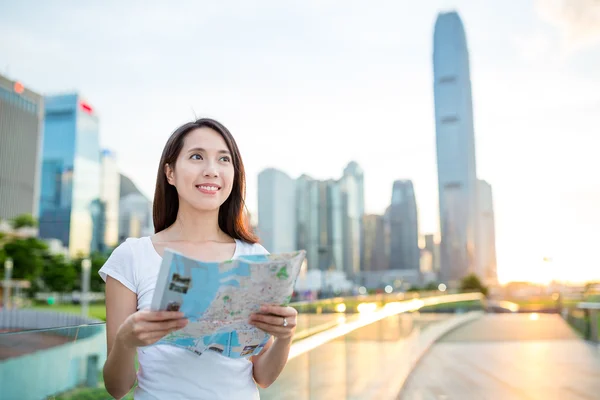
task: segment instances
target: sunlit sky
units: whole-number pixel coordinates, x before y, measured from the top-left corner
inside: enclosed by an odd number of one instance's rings
[[[600,279],[600,260],[595,249],[600,241],[600,7],[599,0],[410,1],[287,1],[154,1],[54,2],[0,0],[0,72],[44,95],[78,90],[101,116],[101,146],[115,150],[121,169],[151,198],[160,152],[172,129],[197,115],[217,118],[232,130],[242,151],[248,174],[248,203],[251,211],[256,210],[256,176],[264,167],[277,167],[295,178],[304,172],[316,178],[339,178],[346,163],[355,159],[365,170],[366,209],[371,213],[382,213],[391,200],[392,181],[411,178],[415,183],[421,233],[438,232],[437,183],[431,54],[435,18],[439,11],[457,9],[464,22],[471,59],[478,176],[493,184],[496,218],[499,280]],[[552,257],[553,263],[543,263],[543,257]]]

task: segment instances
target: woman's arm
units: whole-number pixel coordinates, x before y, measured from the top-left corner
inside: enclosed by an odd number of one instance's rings
[[[272,335],[275,339],[271,338],[263,350],[259,355],[252,357],[254,379],[261,388],[265,388],[271,385],[279,376],[287,362],[291,345],[297,322],[297,312],[293,307],[270,306],[263,306],[260,311],[267,314],[252,314],[250,321],[251,324]],[[284,318],[287,323],[284,327]]]
[[[144,310],[136,312],[137,308],[137,295],[113,278],[108,277],[106,284],[106,300],[107,360],[104,366],[103,373],[106,389],[115,399],[120,399],[130,391],[136,381],[135,360],[136,348],[154,343],[171,331],[183,328],[188,322],[180,312],[169,312],[163,311],[153,312]]]
[[[135,355],[136,351],[135,347],[131,348],[124,346],[122,342],[116,340],[117,333],[119,328],[128,317],[137,311],[137,295],[112,277],[108,277],[105,290],[106,296],[106,316],[107,350],[108,357],[103,369],[103,373],[106,390],[115,398],[119,399],[126,395],[135,383],[136,378],[135,363]]]

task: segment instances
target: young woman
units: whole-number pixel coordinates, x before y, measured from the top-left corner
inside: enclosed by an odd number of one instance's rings
[[[168,333],[186,326],[187,321],[180,312],[154,312],[149,309],[164,249],[171,248],[188,256],[207,261],[223,261],[243,255],[267,253],[249,229],[244,215],[245,171],[237,145],[230,132],[220,123],[211,119],[201,119],[181,126],[171,135],[163,151],[159,166],[153,208],[155,235],[136,239],[130,238],[116,248],[99,273],[106,282],[107,332],[108,357],[103,370],[106,390],[117,399],[128,393],[137,380],[138,384],[134,395],[135,399],[259,399],[257,386],[267,387],[274,382],[286,364],[292,338],[295,331],[297,311],[290,307],[264,305],[261,314],[252,314],[249,323],[273,336],[261,353],[249,359],[232,359],[210,350],[198,355],[187,350],[167,345],[147,346],[156,342]],[[137,351],[139,370],[135,371],[135,357]]]

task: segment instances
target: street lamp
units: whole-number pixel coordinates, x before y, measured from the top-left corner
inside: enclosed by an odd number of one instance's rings
[[[6,309],[10,308],[9,306],[10,296],[11,278],[12,276],[13,262],[11,258],[7,258],[4,263],[4,271],[3,294],[3,308]]]
[[[89,302],[88,296],[90,285],[90,279],[91,263],[90,259],[86,258],[82,260],[82,266],[81,297],[81,314],[84,318],[88,316]]]

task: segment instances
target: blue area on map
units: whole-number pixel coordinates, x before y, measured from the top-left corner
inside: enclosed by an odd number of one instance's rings
[[[196,342],[196,339],[194,338],[188,337],[190,338],[178,338],[176,341],[177,345],[184,347],[191,347],[195,346]]]

